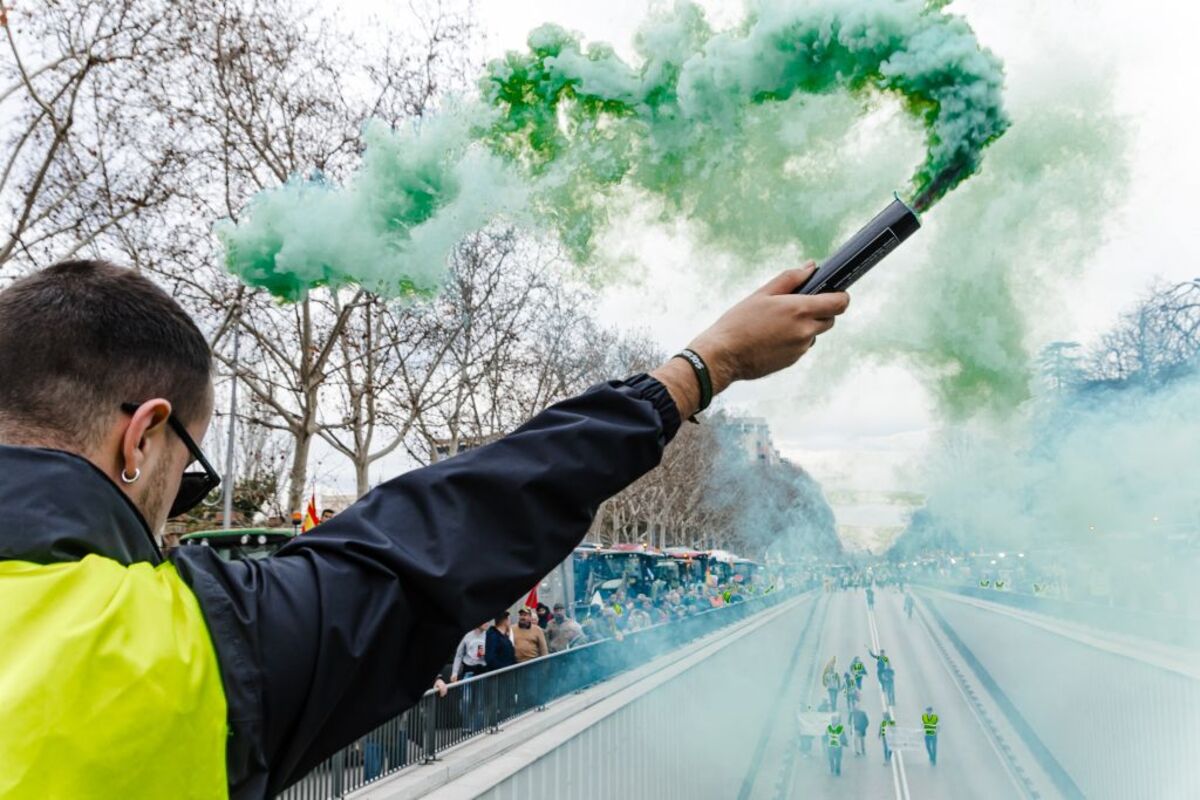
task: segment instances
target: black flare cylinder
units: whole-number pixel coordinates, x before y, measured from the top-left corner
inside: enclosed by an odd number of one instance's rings
[[[815,294],[845,290],[886,256],[920,227],[920,222],[915,212],[897,196],[887,207],[846,242],[823,263],[806,283],[794,291],[801,294]]]

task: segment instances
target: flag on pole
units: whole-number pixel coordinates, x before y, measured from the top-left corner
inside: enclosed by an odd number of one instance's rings
[[[536,610],[538,603],[538,588],[536,584],[527,597],[524,605],[532,609]]]
[[[301,533],[308,532],[319,524],[318,516],[315,501],[315,491],[309,501],[305,512],[301,527]]]

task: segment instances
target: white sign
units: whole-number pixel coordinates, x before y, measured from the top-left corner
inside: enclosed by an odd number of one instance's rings
[[[885,734],[888,745],[893,751],[900,750],[924,750],[924,733],[923,728],[904,728],[890,725]]]
[[[799,730],[801,735],[819,737],[824,736],[831,716],[830,712],[798,712],[798,718]]]

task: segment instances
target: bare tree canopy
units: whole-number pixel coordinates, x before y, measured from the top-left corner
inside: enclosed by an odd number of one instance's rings
[[[0,58],[0,106],[5,157],[0,178],[0,281],[71,256],[109,257],[151,274],[190,310],[210,339],[219,367],[218,386],[237,380],[246,398],[231,421],[225,392],[218,392],[218,429],[235,423],[236,476],[227,482],[241,517],[288,515],[312,491],[315,451],[331,452],[351,466],[357,495],[370,489],[372,467],[397,454],[421,465],[508,434],[540,409],[600,381],[654,368],[663,356],[645,337],[608,331],[592,316],[596,295],[568,269],[555,244],[495,226],[470,235],[454,252],[444,291],[430,300],[393,301],[360,289],[317,289],[287,306],[229,276],[211,227],[220,219],[237,220],[257,192],[295,179],[341,181],[361,158],[363,126],[373,119],[394,127],[416,124],[479,71],[478,35],[469,13],[432,0],[409,5],[405,25],[379,26],[367,42],[299,3],[228,0],[197,4],[139,0],[31,0],[16,7],[0,2],[5,58]],[[686,426],[660,468],[602,507],[595,531],[606,541],[648,541],[654,544],[702,543],[753,552],[789,535],[836,547],[830,515],[813,482],[790,464],[759,468],[725,440],[738,421],[718,416],[710,426]],[[213,524],[211,509],[193,522]]]

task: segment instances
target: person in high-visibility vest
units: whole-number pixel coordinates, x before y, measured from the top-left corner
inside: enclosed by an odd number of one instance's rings
[[[831,775],[840,776],[841,772],[842,755],[845,735],[843,726],[840,720],[840,716],[835,714],[831,716],[829,725],[826,730],[826,748]]]
[[[867,649],[870,656],[875,660],[877,675],[877,677],[884,667],[890,663],[890,659],[886,654],[886,650],[881,647],[878,653],[873,652],[868,644]]]
[[[854,678],[857,688],[861,689],[863,678],[866,673],[866,669],[865,665],[858,656],[855,656],[850,665],[850,669],[851,673]]]
[[[932,706],[926,708],[924,713],[921,718],[925,736],[925,747],[932,765],[936,765],[937,761],[937,740],[939,719],[938,715],[934,713]]]
[[[204,335],[180,305],[142,272],[95,259],[59,263],[10,282],[0,293],[0,648],[0,796],[7,800],[74,798],[259,800],[276,796],[335,753],[417,703],[466,631],[524,594],[583,540],[601,503],[656,466],[681,425],[736,380],[760,378],[794,363],[847,306],[846,294],[795,295],[813,268],[784,272],[723,317],[687,350],[650,373],[602,383],[540,412],[509,437],[384,482],[339,514],[261,560],[223,561],[211,547],[160,548],[167,520],[196,508],[222,480],[199,448],[214,412],[213,357]],[[233,315],[231,326],[253,326],[252,315]]]
[[[885,764],[890,764],[892,753],[887,737],[888,730],[895,726],[895,722],[890,711],[885,711],[881,721],[878,735],[882,743]]]

